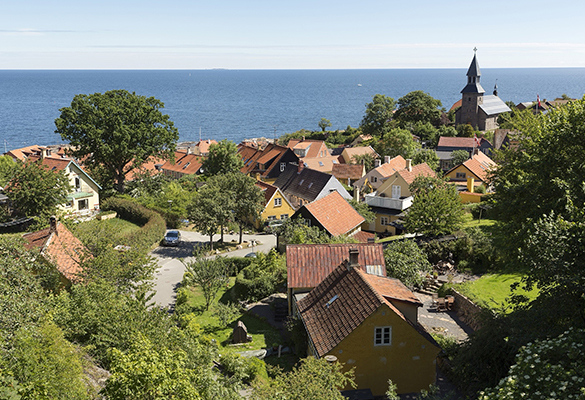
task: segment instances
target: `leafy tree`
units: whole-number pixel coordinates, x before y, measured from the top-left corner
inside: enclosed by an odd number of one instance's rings
[[[16,379],[23,383],[21,393],[25,399],[51,398],[56,399],[90,399],[89,392],[83,372],[81,356],[71,343],[67,342],[64,338],[61,329],[51,322],[45,322],[38,327],[30,326],[20,328],[16,334],[14,348],[11,355],[10,367]]]
[[[582,361],[585,357],[585,331],[575,329],[566,332],[555,338],[535,341],[521,348],[516,357],[516,363],[511,366],[507,377],[503,378],[496,387],[480,394],[479,400],[492,400],[525,398],[537,400],[541,399],[570,398],[581,399],[585,398],[585,365]]]
[[[380,94],[376,94],[370,103],[366,104],[365,114],[360,125],[364,134],[369,135],[381,136],[383,137],[387,131],[393,118],[396,105],[394,99]]]
[[[458,137],[473,137],[475,132],[474,127],[469,124],[461,124],[456,127]]]
[[[254,400],[278,400],[291,399],[298,400],[302,399],[311,400],[319,400],[323,399],[336,400],[343,400],[344,396],[341,395],[340,390],[349,386],[355,387],[353,369],[347,372],[342,372],[342,365],[338,363],[329,364],[325,359],[318,359],[311,357],[305,359],[289,373],[282,373],[277,376],[270,382],[256,385],[251,398]]]
[[[203,171],[206,176],[211,176],[219,174],[234,173],[239,171],[244,166],[242,158],[237,153],[237,147],[235,143],[226,139],[225,139],[216,144],[211,144],[209,148],[209,155],[204,161],[202,167]]]
[[[441,109],[442,105],[441,101],[434,98],[427,93],[418,90],[409,93],[398,100],[398,108],[395,114],[395,119],[401,124],[422,122],[423,123],[430,123],[435,126],[439,124],[442,111]]]
[[[189,219],[197,230],[204,234],[208,235],[210,239],[210,250],[213,250],[213,235],[217,233],[218,229],[226,224],[231,214],[231,198],[226,189],[216,185],[212,182],[202,187],[187,208]]]
[[[410,186],[410,189],[414,197],[413,205],[409,208],[405,223],[406,231],[419,234],[426,236],[438,236],[452,233],[460,229],[463,223],[463,212],[461,202],[456,187],[439,178],[418,176]]]
[[[324,231],[315,226],[309,226],[300,218],[291,218],[286,220],[279,229],[278,234],[279,247],[288,244],[313,244],[336,243],[353,243],[356,241],[354,238],[343,235],[335,237],[331,237]]]
[[[357,201],[353,199],[351,199],[347,202],[363,217],[364,217],[366,223],[371,223],[376,219],[376,215],[370,208],[366,203]]]
[[[461,164],[466,161],[470,158],[469,153],[468,151],[464,150],[456,150],[451,153],[451,155],[453,166],[456,166]]]
[[[56,130],[63,140],[68,140],[72,146],[71,154],[84,160],[84,164],[93,169],[104,168],[108,175],[115,180],[115,186],[119,193],[124,191],[125,174],[139,167],[152,156],[167,158],[173,157],[176,143],[179,137],[178,132],[168,115],[162,114],[163,103],[153,97],[140,96],[125,90],[113,90],[103,93],[96,93],[89,95],[79,94],[74,97],[70,107],[60,108],[61,116],[55,120]]]
[[[238,275],[236,281],[237,290],[243,293],[239,295],[245,298],[256,301],[268,296],[278,291],[279,288],[285,286],[287,273],[286,262],[286,257],[277,253],[273,248],[268,254],[259,253],[254,261],[247,267],[242,270]]]
[[[388,276],[399,279],[402,283],[411,288],[420,287],[424,281],[426,274],[432,271],[431,265],[422,249],[412,240],[391,241],[384,251],[385,262]]]
[[[327,127],[331,127],[332,126],[331,121],[325,118],[321,118],[321,119],[318,125],[322,132],[326,132],[325,131]]]
[[[38,161],[36,162],[27,162],[19,165],[16,170],[14,175],[5,189],[8,196],[12,202],[17,214],[21,216],[37,216],[42,220],[46,219],[57,211],[57,206],[65,204],[71,188],[69,180],[65,175],[63,171],[51,171]]]
[[[197,371],[188,367],[188,361],[186,353],[180,350],[174,351],[156,346],[140,334],[127,352],[125,352],[112,348],[109,356],[112,360],[110,369],[112,374],[107,381],[104,391],[108,398],[114,400],[139,399],[152,400],[178,398],[176,399],[197,400],[202,399],[195,384],[197,380]]]
[[[182,261],[186,269],[186,283],[199,286],[204,296],[206,303],[206,310],[208,310],[211,303],[221,288],[227,284],[229,279],[229,269],[228,265],[223,258],[219,257],[213,259],[196,256],[195,260],[186,262]]]
[[[255,179],[237,171],[237,172],[226,174],[223,176],[217,176],[218,183],[223,190],[226,190],[231,198],[233,216],[238,223],[239,227],[239,242],[241,245],[243,238],[243,230],[244,226],[255,218],[259,218],[265,201],[264,196],[260,188],[255,185]],[[208,185],[213,182],[208,181]]]
[[[379,141],[375,146],[376,151],[382,156],[389,156],[393,158],[399,155],[403,156],[406,159],[412,158],[416,151],[420,148],[420,144],[414,140],[410,131],[398,128],[394,128],[387,131],[384,135],[383,139]]]
[[[11,180],[18,166],[18,164],[13,160],[11,156],[7,155],[2,155],[4,156],[0,156],[0,186],[3,187]]]
[[[437,171],[439,167],[440,160],[437,154],[434,150],[430,149],[422,149],[415,153],[412,159],[414,165],[425,163],[429,166],[432,170]]]
[[[352,163],[357,164],[362,164],[364,165],[367,172],[373,169],[375,164],[375,160],[373,155],[368,153],[369,154],[362,154],[354,155],[352,158]]]

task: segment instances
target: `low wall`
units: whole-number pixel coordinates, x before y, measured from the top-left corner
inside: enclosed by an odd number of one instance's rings
[[[483,309],[465,296],[454,289],[450,289],[455,299],[453,306],[453,310],[457,312],[458,317],[466,324],[475,331],[481,328],[479,316]]]

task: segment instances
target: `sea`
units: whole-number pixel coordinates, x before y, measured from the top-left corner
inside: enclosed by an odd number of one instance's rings
[[[376,93],[397,99],[412,91],[421,90],[440,100],[447,111],[461,96],[460,92],[466,84],[466,69],[380,69],[336,70],[77,70],[0,70],[0,146],[7,150],[33,145],[62,144],[60,136],[55,133],[54,120],[59,117],[61,108],[69,106],[75,94],[88,94],[116,89],[123,89],[148,97],[153,96],[165,104],[164,111],[179,129],[180,141],[197,141],[201,139],[227,139],[238,143],[246,138],[264,137],[273,138],[303,129],[319,130],[318,124],[322,117],[331,121],[331,130],[358,127],[364,115],[366,105]],[[574,98],[582,98],[585,92],[585,68],[547,68],[489,69],[481,69],[481,83],[487,94],[491,94],[496,83],[500,99],[516,103],[556,98],[564,94]]]

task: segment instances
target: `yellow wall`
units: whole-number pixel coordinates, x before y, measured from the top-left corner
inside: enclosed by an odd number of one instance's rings
[[[386,225],[382,225],[381,221],[383,216],[384,217],[388,218],[388,222],[393,222],[400,218],[396,217],[398,216],[381,213],[376,213],[376,218],[374,222],[370,223],[365,222],[361,225],[361,229],[365,231],[372,231],[378,233],[388,233],[392,235],[396,235],[396,229],[394,226]]]
[[[475,193],[463,192],[459,192],[459,195],[462,203],[480,203],[482,195]]]
[[[409,186],[403,178],[396,172],[389,178],[377,189],[378,195],[384,193],[387,197],[392,198],[392,185],[399,185],[401,188],[401,197],[408,197],[412,195],[409,189]]]
[[[261,214],[261,221],[256,220],[255,223],[256,229],[260,229],[260,225],[264,222],[267,221],[269,216],[275,216],[277,220],[281,219],[281,215],[288,214],[288,218],[292,217],[295,211],[293,207],[289,203],[278,189],[265,207]],[[274,206],[276,197],[281,199],[281,206]]]
[[[368,318],[337,346],[327,354],[337,356],[339,362],[344,364],[344,371],[355,368],[355,381],[359,389],[370,388],[374,396],[384,395],[388,387],[388,379],[392,380],[397,386],[398,394],[417,392],[428,389],[430,385],[435,383],[435,361],[440,349],[427,340],[386,305],[382,305],[379,309]],[[374,337],[375,327],[392,326],[391,345],[374,346]]]
[[[478,181],[478,177],[471,173],[465,166],[461,165],[459,165],[459,166],[452,170],[448,173],[445,175],[451,179],[449,180],[456,181],[464,181],[469,177],[471,177]],[[465,177],[457,178],[457,173],[465,173]]]

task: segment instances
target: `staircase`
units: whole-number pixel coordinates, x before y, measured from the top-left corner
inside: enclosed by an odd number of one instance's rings
[[[431,296],[435,293],[437,293],[438,289],[442,286],[442,283],[435,279],[428,279],[424,284],[422,288],[418,290],[418,292]]]

